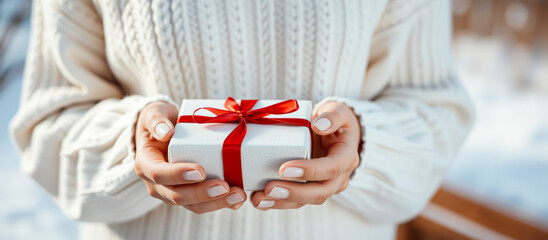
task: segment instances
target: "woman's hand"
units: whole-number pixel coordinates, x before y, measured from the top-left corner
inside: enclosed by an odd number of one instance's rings
[[[144,107],[139,116],[135,131],[135,143],[136,149],[135,170],[137,174],[145,182],[150,195],[161,200],[170,205],[180,205],[198,214],[209,212],[228,207],[235,210],[241,207],[246,198],[246,193],[239,187],[229,187],[228,183],[219,179],[208,180],[204,181],[206,174],[205,170],[200,165],[192,163],[170,163],[166,162],[168,145],[174,131],[174,126],[178,113],[176,108],[167,102],[157,101]]]
[[[359,164],[358,148],[361,135],[359,122],[351,109],[344,104],[336,102],[327,102],[319,107],[314,116],[313,132],[320,136],[321,143],[316,145],[321,145],[328,156],[307,160],[295,160],[284,163],[279,169],[280,177],[289,180],[306,180],[306,183],[279,181],[272,181],[267,184],[264,191],[253,193],[251,197],[254,206],[263,210],[272,209],[288,209],[299,208],[306,204],[322,204],[333,195],[343,191],[348,186],[349,178],[353,171]]]

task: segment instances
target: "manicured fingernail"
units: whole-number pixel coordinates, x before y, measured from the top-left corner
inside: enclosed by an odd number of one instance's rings
[[[236,193],[229,195],[226,199],[227,203],[231,205],[244,201],[244,199],[240,193]]]
[[[289,197],[289,190],[285,188],[281,187],[275,187],[266,195],[269,197],[281,199],[285,199]]]
[[[324,131],[331,127],[331,123],[332,124],[330,120],[326,118],[321,118],[316,121],[315,122],[314,124],[319,130]]]
[[[201,173],[197,170],[191,170],[193,171],[188,171],[183,173],[183,175],[184,179],[190,181],[194,181],[203,180],[204,178]]]
[[[171,130],[171,127],[167,124],[162,122],[162,123],[157,124],[155,128],[155,132],[158,138],[159,137],[161,139],[165,137],[167,133]]]
[[[294,167],[289,167],[283,170],[282,174],[283,177],[294,178],[301,177],[304,175],[304,171],[302,168]]]
[[[272,200],[264,200],[260,201],[260,202],[257,207],[260,208],[269,208],[273,206],[275,202]]]
[[[211,197],[216,197],[221,195],[229,191],[221,185],[217,185],[212,187],[211,187],[207,189],[207,194]]]

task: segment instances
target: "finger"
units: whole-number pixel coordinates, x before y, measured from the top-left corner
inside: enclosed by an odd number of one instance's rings
[[[172,201],[164,197],[160,194],[160,190],[158,188],[163,185],[159,185],[146,181],[144,181],[147,187],[147,192],[148,190],[149,195],[153,197],[163,201],[165,203],[172,206],[175,205]]]
[[[317,112],[317,116],[312,120],[313,124],[312,129],[316,134],[321,135],[328,135],[333,133],[351,121],[350,117],[354,116],[350,109],[345,105],[341,103],[335,102],[327,102],[320,107]]]
[[[228,208],[234,209],[232,210],[237,210],[243,206],[244,202],[240,202],[242,203],[239,203]]]
[[[261,210],[278,209],[296,209],[301,207],[305,205],[301,203],[299,203],[291,202],[283,200],[271,198],[265,195],[265,193],[261,191],[262,192],[257,192],[256,194],[252,195],[251,201],[254,207]]]
[[[232,187],[227,195],[221,198],[216,199],[212,201],[205,202],[187,205],[183,206],[197,214],[201,214],[229,207],[235,210],[242,206],[246,199],[246,195],[244,191],[240,188],[236,187]]]
[[[228,194],[230,189],[228,185],[225,181],[218,179],[214,179],[192,184],[172,186],[157,185],[158,193],[161,197],[166,199],[177,205],[185,205],[201,203],[211,201],[217,199],[222,198]]]
[[[171,138],[174,132],[174,124],[176,120],[178,113],[176,107],[168,103],[162,101],[158,101],[150,104],[145,107],[141,113],[142,115],[144,127],[156,140],[163,142],[168,142]]]
[[[335,194],[338,194],[345,190],[346,190],[347,186],[348,188],[350,175],[348,177],[339,188]]]
[[[359,163],[359,157],[357,151],[347,143],[342,142],[334,144],[328,151],[328,155],[324,157],[300,160],[294,160],[286,162],[279,168],[279,173],[282,178],[290,180],[322,181],[333,179],[342,174],[354,170]]]
[[[247,198],[247,196],[244,190],[238,187],[231,187],[230,192],[224,199],[226,203],[230,206],[235,206],[239,205],[236,209],[240,207]]]
[[[135,168],[135,169],[138,176],[156,184],[167,185],[176,185],[194,183],[202,181],[205,179],[206,175],[204,168],[197,164],[193,163],[170,163],[166,162],[163,152],[155,146],[146,144],[138,149]]]
[[[343,175],[342,176],[330,181],[301,183],[282,181],[273,181],[268,183],[264,191],[269,199],[284,200],[282,201],[306,204],[322,204],[333,195],[336,193],[344,181]]]
[[[342,142],[350,144],[357,152],[360,141],[360,135],[361,133],[359,129],[359,125],[355,123],[351,123],[348,127],[342,127],[337,130],[334,134],[325,135],[320,137],[319,143],[323,149],[329,149],[334,145]]]

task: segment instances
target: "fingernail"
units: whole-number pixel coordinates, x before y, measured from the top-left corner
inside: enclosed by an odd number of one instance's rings
[[[207,189],[207,194],[211,197],[216,197],[221,195],[227,192],[228,192],[228,190],[224,188],[224,187],[220,185],[216,185],[216,186],[211,187]]]
[[[183,173],[183,176],[185,180],[194,181],[203,180],[204,178],[201,173],[197,170],[191,170],[193,171],[188,171]]]
[[[260,202],[257,207],[260,208],[269,208],[273,206],[275,202],[272,200],[264,200],[260,201]]]
[[[302,168],[294,167],[289,167],[283,170],[282,174],[283,177],[294,178],[301,177],[304,175],[304,171]]]
[[[229,195],[226,199],[227,203],[231,205],[244,201],[244,199],[241,195],[240,193],[236,193]]]
[[[316,121],[315,122],[314,124],[319,130],[324,131],[331,127],[331,123],[332,124],[330,120],[326,118],[321,118]]]
[[[159,137],[161,139],[165,137],[167,133],[171,130],[171,127],[167,124],[162,122],[162,123],[157,124],[155,128],[155,132],[158,138]]]
[[[281,199],[285,199],[289,197],[289,190],[285,188],[281,187],[275,187],[266,195],[269,197]]]

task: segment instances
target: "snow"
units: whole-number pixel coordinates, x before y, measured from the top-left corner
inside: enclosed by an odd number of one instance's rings
[[[19,158],[9,138],[8,129],[9,120],[13,117],[18,107],[21,84],[21,74],[14,74],[8,82],[0,88],[0,108],[2,112],[0,116],[0,167],[0,175],[4,181],[3,186],[2,200],[0,202],[0,239],[76,239],[78,235],[78,224],[64,216],[51,197],[34,182],[19,170]],[[25,58],[29,35],[28,20],[17,32],[6,54],[7,63],[3,67],[14,62],[20,62]],[[0,1],[0,33],[6,26],[6,20],[22,0]]]
[[[548,75],[538,75],[530,80],[530,87],[518,87],[512,79],[512,60],[506,60],[514,56],[527,56],[526,50],[514,46],[515,53],[505,53],[509,48],[505,43],[496,40],[471,37],[464,37],[455,42],[455,56],[459,72],[475,104],[477,117],[475,126],[461,152],[446,176],[445,184],[460,189],[464,189],[470,194],[503,208],[507,208],[511,212],[543,226],[548,227],[548,174],[548,90],[531,86],[542,86],[548,82]],[[546,68],[548,65],[539,65],[538,68]],[[543,58],[545,64],[547,54],[543,54]]]

